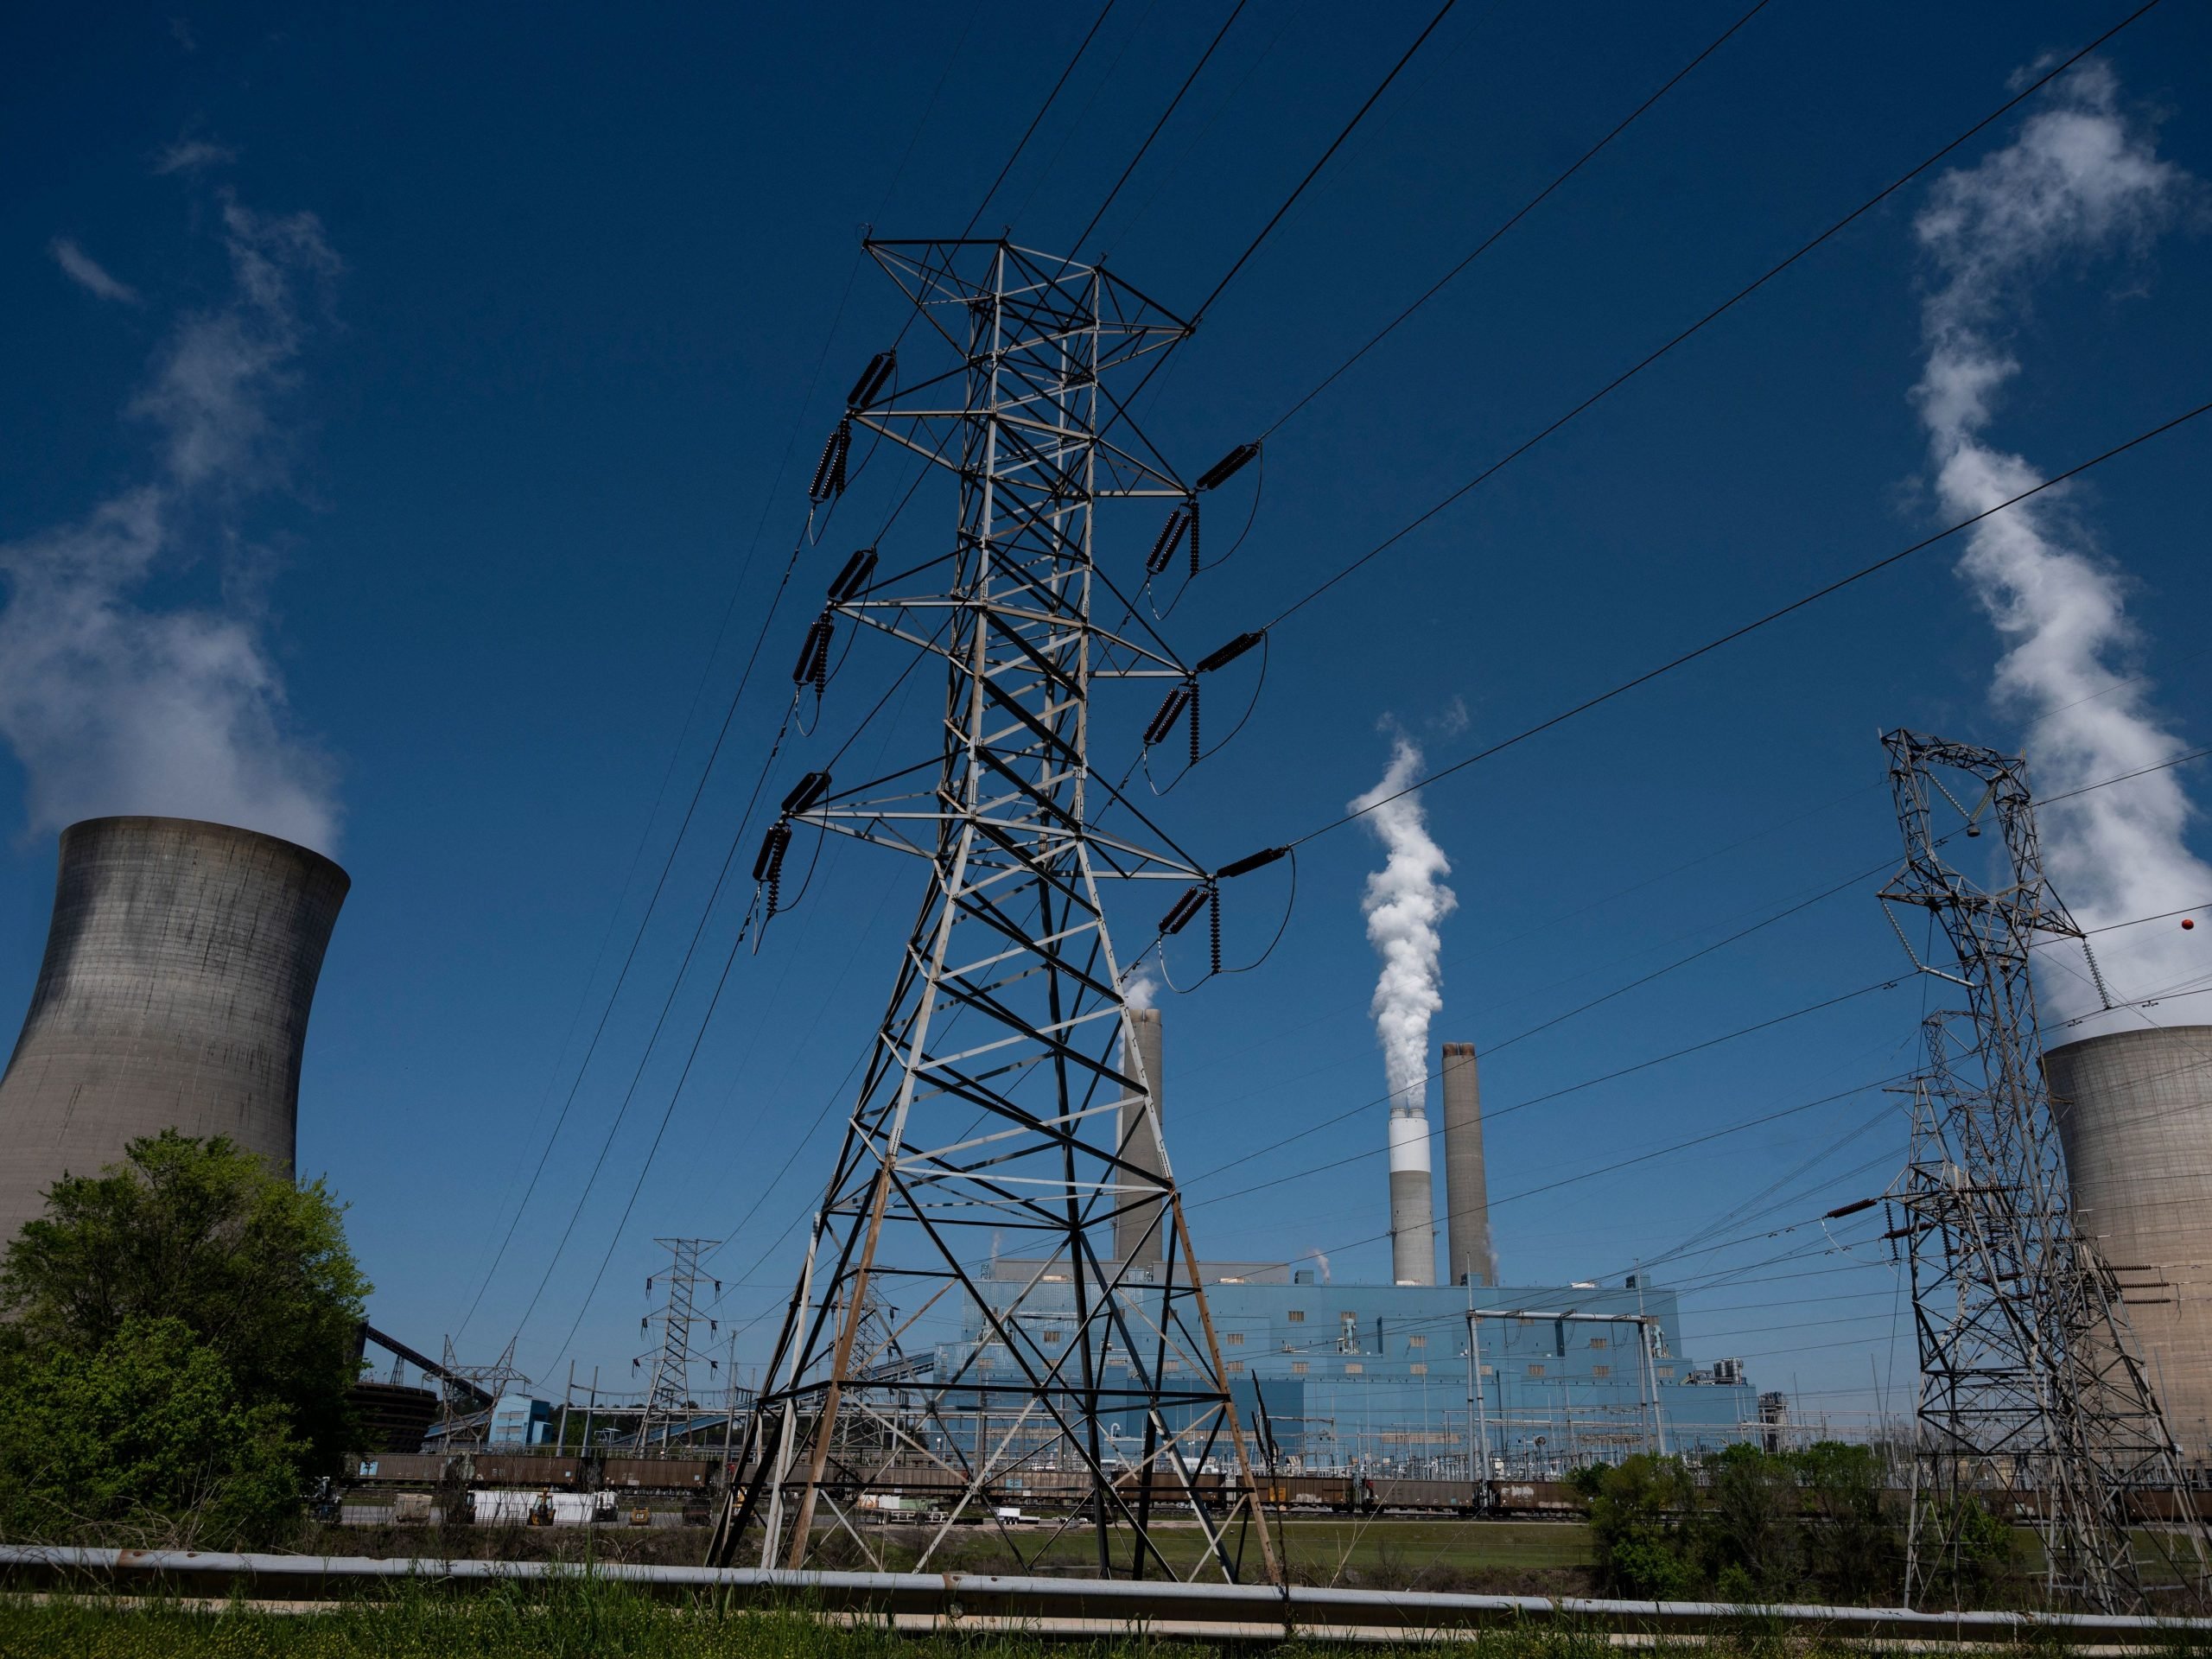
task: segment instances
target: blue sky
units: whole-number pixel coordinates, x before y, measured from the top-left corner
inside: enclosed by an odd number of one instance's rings
[[[980,9],[57,11],[11,22],[3,123],[0,540],[20,549],[165,477],[177,428],[147,402],[197,321],[245,318],[260,420],[215,485],[184,504],[126,602],[145,614],[226,618],[283,702],[264,727],[263,761],[335,808],[339,855],[355,879],[326,969],[302,1090],[300,1157],[349,1201],[376,1318],[421,1347],[458,1327],[571,1082],[805,505],[804,480],[837,397],[902,321],[897,292],[857,257],[857,235],[948,234],[963,223],[1094,13],[1035,13],[1020,29]],[[1903,1153],[1903,1117],[1868,1084],[1909,1065],[1923,988],[1913,982],[1601,1082],[1683,1047],[1874,984],[1904,966],[1864,881],[1694,964],[1507,1047],[1508,1039],[1786,906],[1881,863],[1895,849],[1877,733],[1898,722],[2010,747],[2026,717],[1992,698],[2000,643],[1945,546],[1497,760],[1426,796],[1430,830],[1452,862],[1436,1037],[1483,1049],[1498,1250],[1509,1281],[1614,1274],[1710,1230],[1738,1242],[1659,1270],[1690,1287],[1692,1351],[1749,1355],[1754,1376],[1862,1409],[1873,1371],[1890,1376],[1896,1287],[1868,1228],[1746,1237],[1879,1190]],[[1915,245],[1925,181],[1836,240],[1281,630],[1249,726],[1219,758],[1160,804],[1182,842],[1217,862],[1335,817],[1390,759],[1394,719],[1442,765],[1926,533],[1945,522],[1911,391],[1937,272]],[[1873,6],[1840,12],[1777,0],[1405,328],[1268,442],[1263,494],[1239,557],[1192,591],[1171,625],[1194,656],[1281,607],[1995,106],[2011,76],[2124,15],[2117,8]],[[738,1236],[715,1260],[736,1322],[780,1305],[795,1265],[779,1236],[825,1177],[843,1076],[881,1008],[914,873],[890,855],[847,850],[756,954],[742,957],[627,1224],[616,1222],[643,1167],[712,976],[695,974],[618,1132],[606,1141],[779,712],[771,696],[743,704],[656,920],[464,1348],[497,1350],[517,1324],[572,1217],[573,1236],[521,1338],[524,1368],[557,1384],[570,1357],[626,1376],[653,1238]],[[1145,413],[1147,429],[1187,473],[1253,435],[1688,60],[1741,9],[1460,6],[1207,319]],[[1265,968],[1166,1001],[1169,1134],[1201,1249],[1244,1260],[1323,1250],[1340,1277],[1385,1271],[1380,1106],[1206,1179],[1255,1147],[1382,1093],[1359,890],[1376,842],[1357,828],[1301,855],[1296,908]],[[1428,10],[1269,3],[1248,10],[1093,241],[1171,308],[1194,306],[1426,20]],[[2211,276],[2202,198],[2184,181],[2143,233],[2032,262],[1992,327],[2019,365],[1986,435],[2047,471],[2203,402]],[[2122,570],[2138,631],[2126,669],[2166,731],[2203,741],[2209,422],[2102,467],[2071,494],[2078,532]],[[1119,172],[1226,10],[1122,4],[982,221],[1043,248],[1072,234]],[[2161,157],[2212,175],[2212,22],[2201,9],[2164,4],[2100,54],[2116,79],[2115,115]],[[21,738],[0,772],[0,1007],[22,1007],[45,934],[54,840]],[[770,625],[762,670],[771,692],[845,549],[826,543]],[[1271,934],[1288,891],[1281,867],[1232,889],[1229,952],[1249,956]],[[837,741],[900,659],[856,660],[816,747]],[[241,245],[276,262],[281,309],[241,310]],[[1609,1174],[1600,1166],[1789,1107],[1839,1099]],[[1099,741],[1116,772],[1149,709],[1101,703]],[[189,784],[106,780],[135,810],[181,810]],[[898,533],[917,548],[943,535],[950,499],[925,491]],[[1955,158],[1969,167],[2013,142],[2033,104]],[[880,728],[887,755],[923,753],[907,717]],[[704,950],[719,965],[738,906],[709,920]],[[562,1344],[597,1268],[611,1262],[573,1342]],[[773,1318],[749,1328],[741,1363],[763,1358]]]

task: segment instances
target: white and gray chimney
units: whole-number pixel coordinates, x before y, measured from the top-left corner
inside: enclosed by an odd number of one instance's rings
[[[1394,1283],[1428,1286],[1435,1284],[1435,1236],[1428,1123],[1423,1102],[1408,1102],[1393,1106],[1389,1121],[1390,1221]]]

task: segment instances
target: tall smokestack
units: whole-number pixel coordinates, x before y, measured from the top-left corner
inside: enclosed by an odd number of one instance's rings
[[[1166,1227],[1171,1224],[1159,1200],[1141,1200],[1117,1216],[1115,1222],[1115,1254],[1121,1262],[1156,1269],[1164,1264]],[[1126,1012],[1128,1041],[1133,1041],[1139,1069],[1156,1114],[1160,1111],[1162,1094],[1163,1031],[1160,1009],[1134,1007]],[[1120,1141],[1127,1160],[1154,1177],[1161,1175],[1160,1134],[1143,1122],[1145,1097],[1133,1093],[1124,1096],[1120,1116]]]
[[[1450,1283],[1497,1284],[1496,1260],[1491,1236],[1476,1049],[1472,1044],[1443,1044],[1441,1068],[1447,1207],[1446,1254]]]
[[[1389,1141],[1393,1277],[1395,1283],[1428,1286],[1435,1284],[1435,1235],[1427,1119],[1423,1106],[1402,1106],[1393,1109],[1389,1120]]]
[[[55,905],[43,962],[21,1036],[0,1085],[0,1246],[44,1211],[44,1191],[63,1174],[92,1175],[122,1159],[128,1141],[171,1128],[198,1138],[222,1135],[289,1174],[295,1161],[297,1090],[308,1015],[325,950],[351,880],[332,860],[289,842],[226,825],[162,817],[127,817],[85,820],[62,831]]]

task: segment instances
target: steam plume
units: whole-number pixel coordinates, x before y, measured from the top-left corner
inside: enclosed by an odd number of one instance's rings
[[[1367,935],[1383,963],[1370,1004],[1395,1109],[1409,1110],[1425,1108],[1429,1027],[1440,1002],[1439,924],[1456,908],[1456,896],[1440,879],[1450,873],[1449,862],[1428,834],[1419,795],[1405,795],[1370,812],[1364,821],[1389,851],[1385,867],[1368,876],[1363,903]],[[1349,804],[1361,811],[1409,787],[1416,780],[1423,760],[1420,748],[1402,733],[1395,735],[1392,762],[1378,784]]]
[[[2042,475],[2027,460],[1984,442],[1999,392],[2021,369],[2006,343],[2008,327],[2025,313],[2028,281],[2063,260],[2079,264],[2103,252],[2142,251],[2196,186],[2183,170],[2157,156],[2152,136],[2123,116],[2111,69],[2094,62],[2066,75],[2009,146],[1937,180],[1915,230],[1938,276],[1923,308],[1928,360],[1916,391],[1947,516],[1967,517],[2020,492]],[[2185,747],[2150,707],[2143,683],[2125,684],[2126,656],[2142,643],[2126,610],[2126,580],[2053,492],[1986,520],[1975,530],[1958,568],[2007,645],[1994,679],[1999,702],[2033,719],[2028,739],[2038,796],[2055,796],[2166,760]],[[2085,929],[2133,919],[2212,898],[2212,870],[2187,850],[2183,836],[2194,810],[2175,772],[2157,773],[2052,805],[2038,816],[2043,849],[2054,883]],[[2171,923],[2109,933],[2096,947],[2116,999],[2140,998],[2171,989],[2202,965]],[[2099,1007],[2077,952],[2048,953],[2041,982],[2046,1004],[2063,1018]],[[2132,1014],[2088,1020],[2067,1035],[2140,1026]]]
[[[216,819],[334,851],[337,822],[328,761],[289,730],[282,679],[263,642],[263,620],[234,517],[245,498],[276,482],[282,471],[272,408],[304,339],[300,288],[335,271],[338,264],[312,214],[267,218],[226,199],[220,219],[233,289],[221,307],[182,316],[157,356],[151,378],[129,406],[157,435],[156,454],[143,480],[97,504],[81,519],[0,546],[8,604],[0,616],[0,730],[25,768],[30,829],[48,832],[85,817],[133,812]],[[213,605],[158,611],[137,600],[154,576],[188,565],[204,540],[222,552],[222,598]]]

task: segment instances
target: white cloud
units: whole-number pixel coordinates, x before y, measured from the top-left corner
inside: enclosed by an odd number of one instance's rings
[[[158,464],[146,480],[99,504],[80,519],[0,547],[9,603],[0,615],[0,728],[25,767],[32,829],[46,832],[86,817],[122,811],[200,817],[242,825],[332,850],[338,831],[332,768],[326,756],[292,730],[281,678],[264,639],[262,616],[242,603],[155,611],[137,597],[157,570],[191,562],[194,532],[212,525],[218,547],[236,547],[235,506],[282,475],[272,401],[284,390],[305,332],[300,289],[327,278],[338,265],[311,214],[269,219],[226,200],[221,220],[234,289],[224,306],[181,318],[157,358],[153,379],[130,406],[158,431]]]
[[[227,163],[236,159],[237,152],[232,148],[205,140],[180,139],[165,149],[156,159],[153,169],[157,175],[196,172],[207,168]]]
[[[2094,63],[2065,76],[2009,146],[1938,180],[1915,229],[1939,276],[1923,308],[1929,356],[1916,393],[1946,512],[1961,517],[1984,511],[2031,486],[2041,474],[2026,459],[1985,442],[1999,392],[2021,370],[2008,331],[2028,311],[2027,287],[2063,263],[2143,250],[2198,188],[2184,171],[2157,156],[2152,136],[2120,111],[2117,81],[2107,67]],[[1994,678],[1999,701],[2034,717],[2028,741],[2038,795],[2056,796],[2170,759],[2187,746],[2168,730],[2126,658],[2142,641],[2126,607],[2129,582],[2052,492],[1984,521],[1974,532],[1958,567],[2008,647]],[[2212,898],[2212,870],[2187,849],[2183,836],[2195,810],[2176,774],[2169,771],[2055,804],[2038,813],[2043,851],[2053,880],[2083,927],[2101,927]],[[2105,935],[2097,950],[2117,997],[2145,997],[2171,988],[2191,970],[2179,931],[2153,925]],[[2038,982],[2046,1003],[2064,1018],[2098,1007],[2077,950],[2051,953]],[[2140,1026],[2133,1017],[2104,1016],[2069,1033]]]
[[[49,244],[49,250],[57,264],[69,277],[95,296],[104,300],[134,304],[141,302],[137,290],[117,278],[88,255],[71,238],[57,237]]]

